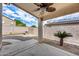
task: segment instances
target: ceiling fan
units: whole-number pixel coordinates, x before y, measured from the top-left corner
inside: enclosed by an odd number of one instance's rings
[[[37,6],[39,7],[35,10],[34,11],[44,10],[44,11],[48,12],[52,12],[56,10],[56,8],[55,7],[51,7],[51,5],[55,4],[53,3],[33,3]]]

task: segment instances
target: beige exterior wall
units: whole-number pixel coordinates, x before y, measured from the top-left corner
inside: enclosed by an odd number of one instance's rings
[[[28,27],[29,33],[30,33],[34,35],[38,36],[38,28],[29,27],[29,29]]]
[[[51,40],[55,40],[59,41],[59,38],[55,37],[54,34],[55,33],[58,31],[65,31],[72,34],[74,36],[72,37],[65,38],[65,40],[64,41],[71,44],[79,45],[79,24],[73,24],[71,25],[57,25],[50,27],[45,26],[44,28],[44,32],[43,37],[46,38],[50,39]]]
[[[65,31],[72,34],[74,36],[72,37],[65,38],[64,42],[71,44],[78,45],[79,47],[79,24],[72,24],[70,25],[55,25],[50,27],[46,26],[43,27],[43,38],[47,38],[47,39],[59,41],[59,38],[55,37],[54,34],[55,33],[58,31]],[[34,30],[34,34],[37,35],[38,35],[38,29],[36,27]]]
[[[19,33],[25,33],[23,32],[28,31],[28,28],[26,27],[16,27],[15,25],[15,21],[11,21],[6,17],[3,16],[2,19],[2,34],[5,35],[12,33],[16,34]]]
[[[33,28],[33,34],[37,36],[38,36],[38,28]]]
[[[6,17],[3,16],[2,18],[2,22],[3,24],[1,25],[6,26],[12,26],[10,25],[15,26],[15,22],[11,20],[10,20]]]

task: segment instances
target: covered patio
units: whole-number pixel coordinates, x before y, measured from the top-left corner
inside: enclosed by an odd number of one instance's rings
[[[39,41],[43,40],[43,21],[53,18],[54,18],[62,16],[73,13],[78,12],[79,12],[79,4],[77,3],[55,3],[52,5],[51,6],[51,7],[55,7],[57,9],[53,12],[45,12],[41,15],[40,16],[40,11],[33,11],[39,7],[34,4],[30,3],[25,4],[23,3],[20,4],[20,3],[17,4],[13,4],[20,8],[27,12],[28,12],[34,16],[38,18],[38,39]]]
[[[10,46],[4,47],[2,48],[4,48],[1,52],[2,54],[0,55],[25,55],[23,56],[28,55],[33,55],[33,56],[37,55],[40,56],[38,55],[44,56],[42,55],[47,55],[51,56],[55,55],[59,56],[57,55],[64,55],[62,56],[67,55],[72,55],[70,56],[74,55],[74,56],[76,55],[68,52],[55,47],[49,46],[48,44],[44,43],[44,39],[45,41],[43,34],[44,34],[44,30],[43,26],[44,28],[43,22],[49,19],[51,19],[62,16],[70,14],[77,12],[79,12],[79,4],[77,3],[54,3],[50,6],[55,8],[55,10],[51,12],[50,13],[50,9],[48,13],[46,10],[41,10],[37,11],[35,10],[39,8],[40,7],[33,3],[14,3],[12,4],[18,7],[26,12],[27,12],[34,16],[38,19],[38,35],[36,36],[38,36],[37,40],[34,40],[34,37],[32,40],[23,42],[22,41],[22,45],[20,41],[19,44],[15,45],[12,47],[11,45],[12,48],[5,50],[5,49]],[[27,46],[22,46],[25,44]],[[32,49],[31,47],[34,45],[34,46]],[[7,53],[6,51],[11,51]],[[14,48],[15,46],[16,48],[16,49]],[[19,48],[21,48],[21,49],[17,49]],[[17,53],[15,52],[18,51]],[[9,4],[8,2],[7,4]],[[48,34],[50,34],[49,32]],[[19,46],[17,45],[21,45]],[[16,47],[18,46],[18,48]],[[43,52],[44,50],[44,54]],[[49,52],[46,52],[47,51]],[[54,52],[55,51],[57,52]],[[3,53],[4,52],[6,53]]]

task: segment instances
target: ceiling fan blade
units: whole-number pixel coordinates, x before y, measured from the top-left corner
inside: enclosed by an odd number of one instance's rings
[[[33,12],[41,10],[39,9],[41,8],[36,8],[38,9],[33,10]]]
[[[34,3],[35,5],[41,7],[43,5],[40,3]]]
[[[48,6],[50,6],[54,4],[55,3],[47,3]]]
[[[34,11],[39,11],[41,9],[39,8],[38,8]]]
[[[52,3],[33,3],[36,5],[42,8],[43,7],[47,7],[54,4]]]
[[[46,10],[48,12],[52,12],[56,11],[56,8],[52,7],[47,7]]]
[[[42,3],[42,5],[48,7],[46,6],[50,6],[54,4],[52,3]]]

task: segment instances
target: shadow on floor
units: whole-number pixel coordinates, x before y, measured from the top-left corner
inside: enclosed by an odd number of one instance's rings
[[[63,46],[59,46],[59,41],[52,40],[48,39],[44,39],[44,41],[43,42],[56,47],[64,50],[75,54],[78,55],[79,55],[79,46],[74,45],[66,43],[65,42]]]
[[[8,45],[12,44],[9,42],[2,42],[2,46]]]

